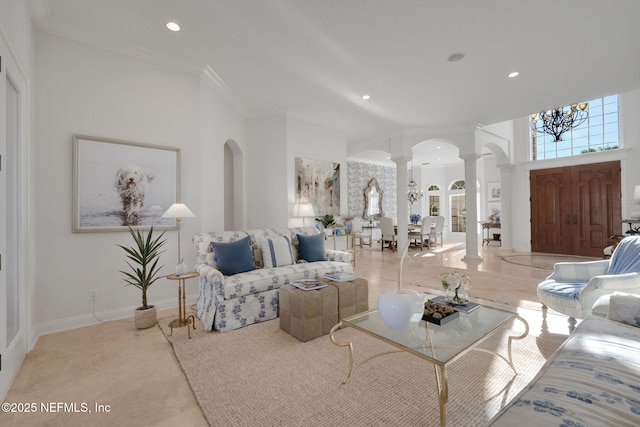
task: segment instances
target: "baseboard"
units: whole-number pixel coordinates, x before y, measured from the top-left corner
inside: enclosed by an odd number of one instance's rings
[[[34,341],[34,346],[40,336],[97,324],[108,321],[117,320],[132,317],[134,310],[139,306],[129,306],[121,308],[74,316],[56,320],[38,323],[36,326],[36,337]],[[158,311],[177,307],[177,300],[173,298],[153,302]],[[186,295],[187,306],[195,303],[198,299],[198,295]]]

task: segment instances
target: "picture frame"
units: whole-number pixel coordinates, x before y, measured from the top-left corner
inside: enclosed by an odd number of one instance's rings
[[[340,215],[340,163],[295,157],[295,182],[296,200],[299,202],[308,202],[312,204],[314,209],[315,215],[319,217],[329,214],[334,215]]]
[[[488,187],[487,198],[489,202],[494,201],[500,201],[501,199],[501,186],[499,182],[494,182],[492,183],[488,183]]]
[[[177,229],[177,222],[175,218],[160,218],[170,206],[180,200],[180,148],[170,147],[75,134],[73,134],[73,233],[128,231],[128,227],[145,229],[152,226],[158,230],[168,230]]]

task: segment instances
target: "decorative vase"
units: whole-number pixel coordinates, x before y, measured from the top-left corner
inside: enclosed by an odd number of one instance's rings
[[[348,219],[345,219],[343,222],[345,226],[345,233],[347,234],[351,234],[352,229],[353,225],[352,220]]]
[[[151,327],[156,324],[157,316],[156,306],[149,306],[148,308],[140,307],[135,310],[134,322],[137,329],[145,329]]]
[[[422,295],[415,291],[402,288],[402,272],[404,260],[408,251],[408,244],[402,255],[400,263],[398,282],[398,289],[390,292],[386,292],[379,296],[377,301],[377,305],[380,316],[385,323],[390,327],[397,330],[407,330],[414,327],[419,324],[424,312],[424,299]]]
[[[449,302],[456,304],[464,304],[468,302],[468,291],[461,286],[454,288],[450,286],[447,290],[446,297]]]
[[[324,232],[326,236],[332,236],[334,231],[332,228],[328,228],[328,227],[324,229]]]
[[[175,270],[177,276],[181,276],[187,274],[188,272],[188,268],[187,264],[183,261],[181,263],[177,265]]]
[[[407,330],[419,323],[422,318],[424,310],[424,299],[420,294],[412,290],[404,289],[398,289],[391,292],[384,293],[378,297],[377,305],[380,316],[385,323],[392,328],[398,330]]]

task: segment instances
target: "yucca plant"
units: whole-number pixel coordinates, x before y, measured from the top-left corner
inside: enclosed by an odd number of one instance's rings
[[[147,303],[147,290],[152,284],[162,277],[159,273],[163,266],[158,267],[161,252],[161,248],[167,241],[162,239],[165,233],[164,231],[156,238],[153,237],[153,225],[146,236],[139,230],[134,230],[129,226],[129,231],[135,242],[135,246],[129,247],[119,245],[127,254],[128,259],[127,263],[133,272],[121,271],[127,278],[122,279],[129,285],[139,288],[142,292],[142,309],[150,308]]]

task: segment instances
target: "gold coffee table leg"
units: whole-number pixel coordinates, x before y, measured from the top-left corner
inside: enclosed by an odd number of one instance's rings
[[[337,324],[330,330],[329,337],[332,343],[337,346],[349,346],[349,366],[347,375],[343,382],[344,385],[350,377],[352,373],[353,369],[353,344],[350,342],[340,342],[336,341],[334,335],[335,331],[343,326],[342,321]]]
[[[517,371],[513,362],[512,357],[512,340],[519,340],[523,339],[528,336],[529,328],[527,321],[518,315],[514,318],[519,320],[525,325],[525,330],[523,334],[516,336],[509,336],[508,341],[508,358],[500,354],[495,351],[479,347],[471,348],[472,351],[478,351],[487,353],[498,357],[505,361],[517,376]]]
[[[440,413],[440,424],[442,427],[446,426],[446,405],[448,401],[448,378],[447,373],[446,366],[440,366],[433,364],[438,394]],[[438,369],[441,369],[439,374]]]

